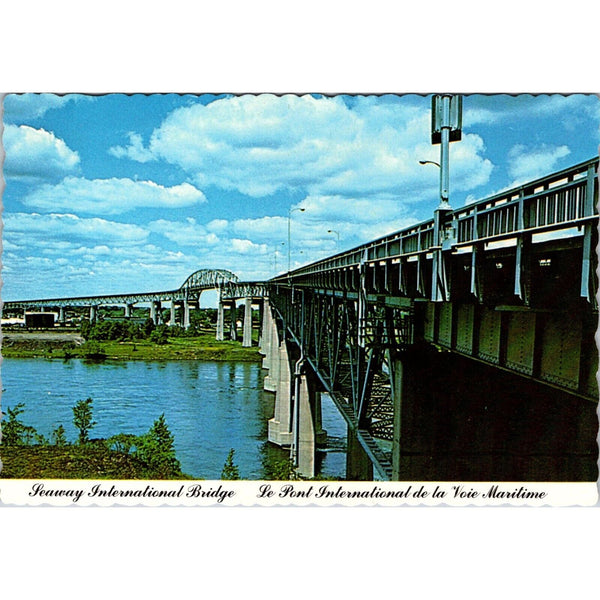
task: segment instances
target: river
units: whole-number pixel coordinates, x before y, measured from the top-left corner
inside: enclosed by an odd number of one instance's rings
[[[93,418],[97,423],[90,433],[90,438],[106,438],[118,433],[142,434],[148,431],[162,412],[175,439],[176,453],[184,472],[197,478],[219,479],[230,448],[235,450],[234,460],[243,479],[265,479],[265,464],[286,457],[289,453],[267,442],[267,421],[273,415],[274,394],[262,391],[262,383],[265,373],[257,363],[192,361],[106,361],[97,363],[79,360],[21,359],[14,358],[2,360],[2,408],[13,407],[18,403],[25,403],[25,410],[20,419],[48,438],[58,425],[63,424],[69,441],[76,441],[77,431],[72,423],[72,408],[80,399],[93,398]],[[328,431],[328,448],[318,456],[319,472],[326,477],[344,477],[346,426],[330,399],[322,395],[323,427]]]

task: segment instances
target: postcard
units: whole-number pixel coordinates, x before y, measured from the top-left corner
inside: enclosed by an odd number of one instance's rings
[[[598,149],[600,141],[600,98],[592,94],[226,94],[90,94],[8,93],[2,99],[3,180],[0,506],[589,506],[598,503],[598,352],[594,337],[598,326]]]

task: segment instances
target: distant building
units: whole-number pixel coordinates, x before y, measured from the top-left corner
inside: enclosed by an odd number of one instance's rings
[[[50,312],[25,312],[25,326],[28,328],[50,328],[54,327],[56,315],[56,313]]]
[[[1,326],[21,325],[21,326],[25,324],[25,322],[24,318],[20,317],[11,317],[7,318],[2,318],[0,322]]]

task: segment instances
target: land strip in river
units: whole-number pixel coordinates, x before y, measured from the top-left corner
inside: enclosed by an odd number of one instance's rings
[[[238,341],[216,341],[213,334],[203,334],[193,337],[176,337],[168,338],[168,342],[160,344],[147,339],[128,341],[87,341],[76,331],[4,331],[1,350],[3,358],[54,358],[58,359],[79,358],[102,358],[112,360],[189,360],[253,362],[262,359],[257,347],[244,347]]]

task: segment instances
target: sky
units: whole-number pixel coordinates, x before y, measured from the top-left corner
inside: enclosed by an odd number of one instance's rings
[[[178,288],[193,271],[205,268],[229,269],[242,280],[264,280],[288,269],[319,259],[431,218],[439,202],[439,170],[433,165],[419,165],[419,160],[439,161],[440,146],[431,144],[431,96],[410,94],[377,96],[339,95],[96,95],[8,94],[3,101],[4,194],[3,207],[2,299],[13,300],[168,290]],[[593,94],[565,95],[465,95],[463,102],[462,139],[450,146],[450,205],[457,207],[597,156],[600,139],[600,99]]]

